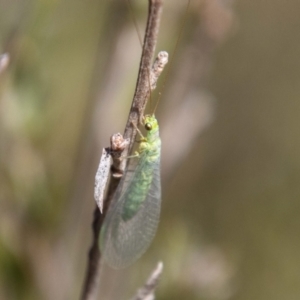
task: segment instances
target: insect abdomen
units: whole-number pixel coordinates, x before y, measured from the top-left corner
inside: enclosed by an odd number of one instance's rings
[[[136,180],[133,181],[131,188],[127,190],[127,195],[125,195],[125,201],[122,214],[122,218],[125,222],[130,219],[135,215],[148,192],[151,185],[153,173],[153,168],[157,160],[150,159],[151,153],[147,153],[143,153],[141,159],[143,162],[142,164],[143,166],[138,173]]]

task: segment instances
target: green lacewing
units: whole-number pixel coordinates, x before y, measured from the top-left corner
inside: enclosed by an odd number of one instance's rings
[[[151,243],[155,235],[160,217],[161,197],[160,165],[161,145],[161,141],[159,135],[159,126],[157,120],[154,115],[146,115],[144,119],[144,125],[147,132],[147,136],[142,138],[138,151],[138,157],[137,164],[133,170],[129,164],[126,170],[117,189],[114,199],[110,206],[104,221],[100,235],[100,244],[101,252],[107,264],[114,268],[123,268],[129,265],[139,258],[144,253]],[[188,0],[187,11],[189,6],[190,0]]]
[[[101,251],[105,260],[111,267],[118,268],[126,267],[140,257],[147,249],[154,238],[159,221],[161,201],[160,164],[161,141],[159,135],[159,127],[156,118],[152,115],[147,115],[144,122],[147,132],[147,136],[142,138],[138,151],[138,163],[132,172],[130,165],[126,170],[116,191],[115,202],[111,204],[107,214],[101,231],[100,242]]]

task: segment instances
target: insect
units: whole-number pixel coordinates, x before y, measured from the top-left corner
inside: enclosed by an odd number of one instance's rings
[[[100,247],[105,260],[111,267],[118,268],[126,267],[140,257],[147,249],[155,235],[160,216],[161,196],[160,169],[160,161],[161,141],[159,135],[159,129],[158,122],[153,115],[147,115],[144,119],[144,125],[147,132],[147,136],[141,138],[137,155],[139,159],[135,169],[132,173],[130,166],[124,174],[116,192],[115,201],[110,207],[105,219],[100,236]]]
[[[147,250],[155,235],[160,217],[161,197],[160,168],[160,163],[161,141],[159,135],[159,126],[157,120],[154,115],[146,115],[143,122],[147,133],[146,138],[138,131],[142,138],[137,152],[138,160],[131,160],[120,182],[103,224],[100,235],[100,246],[101,252],[107,264],[114,268],[123,268],[129,265],[139,258]],[[150,73],[148,77],[149,85],[149,89],[152,84]],[[131,163],[133,161],[138,162],[133,170]],[[190,2],[189,0],[187,8]]]

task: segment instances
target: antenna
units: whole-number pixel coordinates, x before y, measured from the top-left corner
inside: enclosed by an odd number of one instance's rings
[[[178,47],[180,41],[182,37],[183,31],[184,26],[186,22],[191,0],[188,0],[188,3],[185,10],[183,18],[181,23],[179,35],[176,41],[175,45],[174,50],[170,59],[170,63],[168,69],[167,67],[166,73],[164,77],[162,88],[160,92],[159,93],[158,99],[154,109],[153,114],[154,115],[159,103],[160,102],[163,91],[165,88],[166,82],[169,76],[171,67],[175,56],[176,51]]]
[[[170,60],[170,64],[166,71],[166,75],[164,77],[163,83],[161,91],[159,91],[158,99],[155,106],[152,114],[154,115],[162,96],[164,88],[165,88],[166,82],[169,76],[172,63],[174,59],[177,48],[182,37],[183,33],[184,26],[186,22],[190,4],[192,0],[187,0],[187,4],[181,24],[179,34],[175,44],[173,53]],[[132,5],[130,0],[127,0],[127,2],[132,20],[133,20],[134,26],[138,35],[138,37],[141,47],[143,46],[141,35],[138,27],[136,19],[134,14]],[[147,75],[148,73],[148,78],[150,97],[150,107],[152,102],[151,94],[152,96],[151,89],[150,70],[148,70]]]
[[[134,26],[138,35],[138,37],[141,47],[143,43],[142,42],[141,34],[140,33],[137,23],[134,13],[132,5],[130,0],[127,0],[127,4],[129,8],[130,14],[134,24]]]
[[[127,0],[127,3],[129,8],[130,14],[134,24],[134,26],[136,30],[140,44],[141,48],[143,47],[142,37],[141,36],[136,19],[134,13],[132,5],[130,0]],[[151,89],[150,73],[150,69],[149,71],[148,69],[147,74],[148,79],[147,77],[149,88],[149,92],[150,104],[151,106],[152,100],[151,94],[152,96]]]

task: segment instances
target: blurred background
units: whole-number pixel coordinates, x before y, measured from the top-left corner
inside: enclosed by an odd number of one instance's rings
[[[146,279],[159,260],[164,261],[164,271],[157,292],[157,299],[244,300],[292,300],[300,298],[300,183],[300,70],[299,1],[264,0],[193,0],[186,19],[184,32],[174,52],[187,2],[165,0],[157,50],[167,50],[172,57],[170,72],[163,87],[159,86],[162,96],[157,112],[163,144],[162,161],[163,206],[160,225],[155,240],[145,255],[131,267],[122,271],[102,270],[99,299],[130,299]],[[78,299],[81,291],[92,234],[91,225],[95,203],[93,197],[94,179],[103,147],[109,146],[110,135],[124,130],[136,82],[141,49],[126,1],[120,0],[0,0],[0,54],[10,53],[9,65],[2,60],[0,78],[0,299]],[[147,0],[133,1],[134,13],[142,33],[146,22]]]

